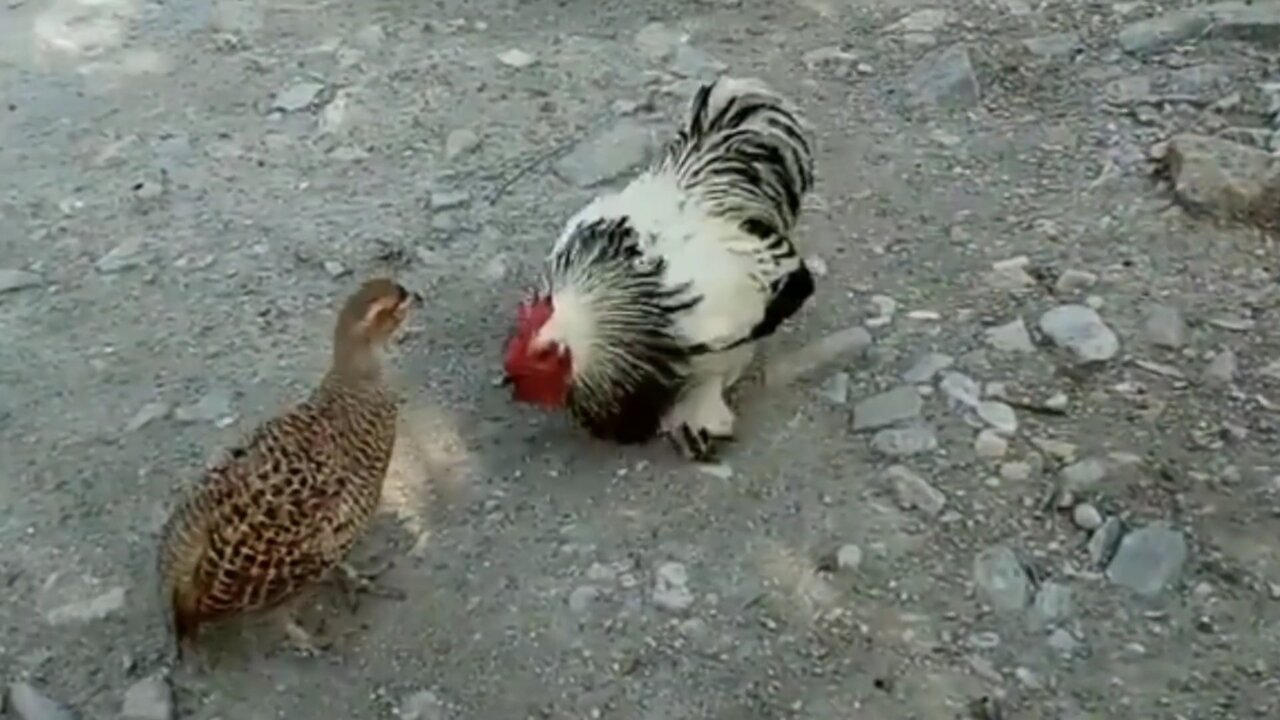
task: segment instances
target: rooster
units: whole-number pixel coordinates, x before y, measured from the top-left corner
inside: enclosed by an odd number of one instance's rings
[[[759,80],[723,77],[698,89],[692,99],[688,121],[654,164],[620,191],[596,198],[570,219],[550,253],[544,287],[519,305],[515,330],[505,349],[505,383],[511,386],[514,401],[564,409],[594,437],[624,444],[643,442],[663,433],[688,457],[699,462],[711,459],[718,444],[734,437],[735,416],[725,400],[725,391],[739,379],[754,354],[754,342],[769,336],[801,307],[816,289],[813,277],[791,239],[803,199],[813,185],[813,157],[805,122],[792,105]]]

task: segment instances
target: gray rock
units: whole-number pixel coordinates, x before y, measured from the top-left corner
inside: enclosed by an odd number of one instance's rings
[[[920,61],[911,72],[907,81],[907,90],[915,105],[931,105],[963,108],[975,106],[980,101],[980,88],[967,49],[958,44],[933,52]]]
[[[918,417],[922,411],[923,403],[921,396],[914,386],[905,385],[864,399],[855,404],[853,412],[853,431],[871,430],[889,426]]]
[[[857,55],[847,52],[836,46],[829,46],[820,48],[807,52],[801,57],[808,71],[842,79],[852,79],[858,75],[859,60]]]
[[[1069,304],[1056,307],[1044,313],[1039,320],[1039,327],[1054,343],[1069,350],[1082,362],[1108,361],[1118,354],[1120,347],[1118,337],[1103,321],[1096,311],[1084,305]]]
[[[1205,381],[1211,384],[1228,385],[1232,383],[1238,370],[1238,363],[1235,353],[1229,349],[1224,349],[1213,356],[1205,368],[1204,375]]]
[[[174,413],[175,419],[182,423],[215,422],[232,414],[232,395],[228,390],[216,388],[208,391],[195,403],[178,407]]]
[[[446,137],[444,145],[446,160],[453,160],[466,154],[479,147],[481,140],[478,134],[469,129],[462,128],[451,131]]]
[[[937,438],[932,428],[924,422],[916,420],[901,428],[886,428],[876,432],[871,441],[871,446],[876,452],[893,457],[907,456],[936,450],[938,446]]]
[[[1084,47],[1078,34],[1074,32],[1064,32],[1026,39],[1022,43],[1023,47],[1033,55],[1045,60],[1058,60],[1069,59],[1083,51]]]
[[[1186,324],[1181,313],[1178,309],[1164,305],[1156,305],[1150,309],[1145,321],[1144,330],[1148,341],[1155,345],[1173,349],[1181,348],[1186,342]]]
[[[1268,152],[1220,138],[1186,133],[1175,136],[1169,140],[1163,159],[1175,193],[1179,200],[1191,208],[1223,219],[1271,221],[1275,199],[1280,192],[1280,162]]]
[[[1108,467],[1104,458],[1090,457],[1078,461],[1064,467],[1060,472],[1063,488],[1076,492],[1089,489],[1103,481],[1108,473]]]
[[[855,570],[859,568],[863,560],[863,551],[857,545],[851,544],[844,544],[838,550],[836,556],[836,563],[838,568],[842,570]]]
[[[465,190],[458,190],[444,189],[431,192],[430,205],[432,211],[435,212],[453,209],[466,205],[470,200],[470,193]]]
[[[656,571],[652,598],[655,605],[662,609],[672,612],[682,612],[692,606],[694,598],[687,586],[688,580],[687,570],[682,563],[674,562],[667,562],[659,566]]]
[[[1093,567],[1098,568],[1105,567],[1114,554],[1119,543],[1123,532],[1123,525],[1119,519],[1113,516],[1106,519],[1103,523],[1090,537],[1086,550]]]
[[[123,432],[130,434],[138,431],[150,423],[168,416],[172,409],[168,403],[160,402],[151,402],[142,406],[126,424]]]
[[[1080,644],[1078,640],[1068,631],[1063,628],[1057,628],[1049,635],[1048,642],[1050,647],[1062,655],[1067,656],[1073,655],[1078,649]]]
[[[513,48],[500,53],[497,57],[500,63],[508,67],[519,70],[530,67],[537,63],[537,58],[533,55],[522,50]]]
[[[1055,291],[1062,294],[1070,294],[1080,292],[1093,286],[1098,280],[1097,274],[1087,271],[1075,269],[1067,269],[1061,273],[1055,284]]]
[[[122,720],[170,720],[173,716],[173,700],[172,691],[164,674],[156,674],[138,681],[127,690],[124,697],[121,714]]]
[[[125,587],[115,587],[94,597],[61,605],[48,610],[44,614],[45,620],[52,625],[62,625],[91,622],[104,619],[122,610],[125,606],[127,593]]]
[[[567,604],[574,613],[580,614],[586,612],[599,596],[599,589],[590,585],[584,585],[576,588],[569,594]]]
[[[915,362],[902,376],[904,382],[915,384],[927,383],[938,373],[952,366],[955,361],[952,356],[940,353],[930,352],[918,358]]]
[[[39,286],[44,282],[42,277],[34,273],[15,269],[0,269],[0,293],[4,293]]]
[[[975,379],[958,372],[946,372],[939,383],[939,389],[955,404],[976,409],[980,403],[981,393],[981,388]]]
[[[1032,473],[1032,467],[1029,462],[1021,461],[1011,461],[1002,464],[1000,467],[1000,476],[1003,480],[1011,482],[1024,482],[1030,478]]]
[[[1211,16],[1197,9],[1180,10],[1130,24],[1118,33],[1117,39],[1121,47],[1128,53],[1148,53],[1158,51],[1187,41],[1203,33],[1209,26],[1212,21]]]
[[[1280,358],[1272,361],[1258,371],[1258,374],[1270,380],[1280,382]]]
[[[997,459],[1002,457],[1008,452],[1008,442],[996,432],[990,429],[984,429],[978,433],[974,443],[974,450],[979,457],[987,459]]]
[[[145,242],[140,238],[132,238],[121,243],[99,259],[95,265],[98,271],[105,274],[116,273],[139,266],[148,259]]]
[[[883,477],[891,483],[899,506],[905,509],[918,509],[927,516],[935,517],[941,513],[946,504],[946,496],[913,471],[903,465],[895,465],[885,469]]]
[[[842,372],[837,372],[823,384],[819,391],[821,395],[833,403],[839,405],[843,405],[847,403],[849,395],[850,385],[850,377],[848,373]]]
[[[821,368],[865,352],[873,343],[871,335],[864,327],[856,326],[833,333],[790,353],[785,354],[769,363],[765,372],[765,385],[772,387],[787,384]]]
[[[345,276],[351,272],[350,269],[345,266],[340,262],[336,260],[325,260],[322,264],[323,268],[330,277],[335,280]]]
[[[1018,424],[1016,413],[1012,407],[1003,402],[992,400],[985,400],[980,402],[977,408],[977,416],[998,432],[1005,435],[1012,435],[1017,432]]]
[[[447,707],[436,694],[430,691],[423,690],[414,693],[405,698],[398,709],[398,719],[403,720],[445,720]]]
[[[1030,581],[1021,563],[1013,550],[1005,546],[999,545],[987,548],[976,556],[973,567],[974,582],[988,602],[996,611],[1004,613],[1018,612],[1027,606],[1031,590]]]
[[[1060,583],[1052,581],[1045,581],[1039,588],[1035,596],[1029,616],[1031,622],[1034,627],[1046,627],[1066,619],[1071,616],[1074,610],[1073,596],[1070,588]]]
[[[1110,581],[1143,596],[1153,596],[1159,594],[1178,577],[1187,559],[1188,551],[1185,539],[1181,532],[1174,530],[1163,524],[1153,524],[1125,535],[1121,541],[1113,559],[1107,566],[1107,576]]]
[[[1214,21],[1209,33],[1211,37],[1251,43],[1269,49],[1280,47],[1280,4],[1273,2],[1255,2],[1249,5],[1243,5],[1238,2],[1225,2],[1209,6],[1208,11],[1212,14]]]
[[[581,188],[590,188],[617,179],[648,160],[659,146],[655,130],[633,118],[624,117],[618,120],[615,124],[580,143],[554,165],[555,173],[563,179]]]
[[[1034,352],[1036,348],[1021,317],[1006,324],[985,329],[986,341],[995,349],[1005,352],[1024,353]]]
[[[277,111],[289,113],[302,111],[311,108],[319,99],[321,94],[325,89],[325,85],[321,83],[312,81],[302,81],[294,84],[276,94],[271,102],[270,109]]]
[[[1099,510],[1089,503],[1081,503],[1073,508],[1072,514],[1073,520],[1077,527],[1086,530],[1095,530],[1102,526],[1103,522],[1103,517]]]
[[[951,13],[944,9],[927,8],[913,12],[885,28],[887,31],[909,33],[934,33],[944,28],[951,20]]]
[[[1219,64],[1207,63],[1178,69],[1170,72],[1167,81],[1167,89],[1173,93],[1196,95],[1213,92],[1222,87],[1228,86],[1232,79],[1232,72],[1230,66]]]
[[[10,684],[8,696],[9,708],[18,720],[75,720],[75,716],[69,709],[46,696],[26,682],[15,682]]]

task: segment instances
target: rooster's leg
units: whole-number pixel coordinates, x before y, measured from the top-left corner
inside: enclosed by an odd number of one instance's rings
[[[718,378],[701,383],[687,391],[668,413],[663,422],[664,431],[681,452],[687,457],[698,462],[713,461],[717,443],[733,438],[735,415],[724,400],[722,381]]]
[[[394,600],[403,600],[407,597],[404,592],[398,589],[381,585],[376,582],[380,576],[392,567],[394,561],[390,560],[376,568],[362,571],[345,562],[338,564],[335,578],[345,595],[352,612],[357,611],[359,604],[358,596],[362,594]]]

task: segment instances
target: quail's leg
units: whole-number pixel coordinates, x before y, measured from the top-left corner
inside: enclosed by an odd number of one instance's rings
[[[318,656],[332,645],[332,641],[326,637],[305,630],[299,623],[296,617],[290,613],[283,616],[283,628],[288,639],[288,643],[296,653],[308,657]]]
[[[377,583],[378,578],[390,569],[394,564],[394,560],[389,560],[375,568],[362,571],[346,562],[339,563],[336,569],[335,579],[343,591],[352,612],[358,610],[360,594],[400,601],[406,598],[404,591]]]

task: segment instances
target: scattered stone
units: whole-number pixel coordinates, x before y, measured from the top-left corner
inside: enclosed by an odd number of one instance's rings
[[[822,385],[818,393],[834,404],[843,405],[847,403],[849,394],[850,384],[850,377],[848,373],[842,372],[837,372]]]
[[[477,148],[480,144],[481,140],[477,133],[469,129],[462,128],[451,131],[446,137],[444,145],[446,160],[453,160],[466,154]]]
[[[1123,532],[1123,526],[1120,520],[1114,516],[1106,519],[1100,527],[1092,533],[1087,544],[1087,553],[1093,566],[1099,568],[1106,566],[1114,554],[1119,543]]]
[[[1109,581],[1145,596],[1156,596],[1178,577],[1187,558],[1188,550],[1183,534],[1163,524],[1153,524],[1125,535],[1106,570]]]
[[[836,556],[836,564],[839,569],[850,571],[857,570],[861,565],[863,558],[863,551],[857,545],[851,544],[844,544],[838,550]]]
[[[987,342],[994,348],[1004,352],[1027,353],[1034,352],[1036,348],[1021,317],[1011,322],[985,330]]]
[[[872,345],[872,337],[864,327],[854,326],[831,334],[797,350],[786,354],[769,363],[765,372],[765,385],[772,387],[787,384],[830,364],[861,354]]]
[[[1010,482],[1024,482],[1030,478],[1032,472],[1032,468],[1030,464],[1024,461],[1011,461],[1002,464],[1000,468],[1000,477],[1004,480]]]
[[[1073,508],[1072,518],[1077,527],[1086,530],[1095,530],[1102,526],[1103,522],[1103,518],[1099,510],[1091,504],[1085,503],[1081,503]]]
[[[1066,619],[1073,613],[1074,607],[1072,593],[1069,587],[1055,581],[1046,581],[1039,587],[1033,602],[1030,615],[1031,621],[1036,627],[1045,627]]]
[[[599,596],[599,591],[596,587],[589,585],[584,585],[576,588],[568,595],[568,605],[573,612],[580,614],[586,612]]]
[[[987,459],[997,459],[1003,457],[1008,451],[1008,442],[992,429],[984,429],[978,433],[974,445],[975,452],[979,457]]]
[[[980,402],[977,408],[977,415],[999,433],[1006,435],[1012,435],[1016,433],[1018,426],[1016,413],[1012,407],[1005,403],[993,400],[985,400]]]
[[[322,263],[322,267],[331,279],[338,279],[350,273],[350,270],[340,262],[336,260],[327,260]]]
[[[38,286],[43,284],[43,278],[35,273],[14,269],[0,269],[0,293],[4,293]]]
[[[1078,451],[1077,446],[1069,442],[1046,438],[1037,438],[1032,441],[1039,449],[1058,460],[1069,463],[1074,461]]]
[[[122,587],[115,587],[95,597],[62,605],[44,612],[45,621],[52,625],[62,625],[102,620],[124,608],[126,600],[126,589]]]
[[[325,88],[324,84],[313,81],[302,81],[294,84],[276,94],[271,102],[270,110],[288,113],[304,111],[313,107],[318,101]]]
[[[625,117],[619,119],[614,125],[580,143],[564,157],[554,164],[555,173],[563,179],[581,188],[591,188],[616,179],[645,162],[659,146],[654,129],[633,118]]]
[[[1039,327],[1053,342],[1069,350],[1082,362],[1106,361],[1116,356],[1120,349],[1118,337],[1103,321],[1096,311],[1084,305],[1061,305],[1046,312],[1040,318]]]
[[[1254,330],[1256,326],[1256,322],[1248,318],[1212,318],[1206,321],[1209,324],[1219,328],[1239,332],[1248,332]]]
[[[1069,656],[1075,653],[1079,646],[1079,641],[1069,632],[1062,628],[1058,628],[1051,633],[1048,639],[1048,643],[1052,649],[1065,656]]]
[[[414,693],[403,700],[398,710],[398,719],[403,720],[445,720],[447,707],[436,694],[430,691],[423,690]]]
[[[1062,412],[1066,411],[1069,405],[1069,397],[1064,393],[1058,392],[1046,399],[1043,404],[1046,409],[1053,411]]]
[[[470,200],[470,193],[465,190],[445,190],[432,191],[430,198],[430,207],[433,212],[436,212],[453,209],[466,205]]]
[[[888,318],[893,316],[896,312],[898,305],[896,301],[891,297],[877,294],[870,297],[871,304],[875,306],[878,316]]]
[[[208,391],[195,403],[178,407],[174,412],[175,419],[182,423],[215,422],[232,415],[232,395],[228,390],[216,388]]]
[[[9,709],[14,713],[17,720],[75,720],[74,714],[67,708],[46,696],[26,682],[15,682],[10,684],[8,693]]]
[[[1280,357],[1262,368],[1257,372],[1265,378],[1276,381],[1280,381]]]
[[[1275,3],[1255,3],[1221,2],[1204,8],[1212,15],[1214,21],[1209,30],[1210,37],[1230,40],[1248,42],[1270,49],[1280,48],[1280,7]]]
[[[144,241],[140,238],[131,238],[118,245],[99,259],[96,264],[97,271],[106,274],[117,273],[140,265],[147,259],[147,255]]]
[[[936,450],[938,446],[937,438],[932,428],[923,421],[917,420],[899,428],[886,428],[879,431],[872,437],[871,446],[876,452],[893,457],[907,456]]]
[[[170,720],[173,716],[173,700],[172,691],[164,674],[156,674],[138,681],[125,692],[121,714],[122,720]]]
[[[152,422],[167,417],[173,408],[167,403],[161,402],[151,402],[142,406],[126,424],[123,432],[130,434],[138,431]]]
[[[1233,382],[1235,375],[1238,370],[1238,363],[1235,353],[1229,349],[1224,349],[1213,356],[1205,368],[1204,375],[1206,382],[1213,384],[1229,385]]]
[[[1067,269],[1062,272],[1055,284],[1055,291],[1061,294],[1071,294],[1080,292],[1089,288],[1096,284],[1098,277],[1095,273],[1074,269]]]
[[[938,373],[952,366],[955,361],[953,357],[945,354],[930,352],[919,358],[902,376],[904,382],[915,384],[927,383]]]
[[[974,581],[992,607],[998,612],[1004,613],[1021,611],[1028,603],[1030,592],[1030,581],[1021,563],[1013,550],[1005,546],[999,545],[987,548],[976,556],[973,568]]]
[[[1146,53],[1155,52],[1188,41],[1202,34],[1209,26],[1212,21],[1211,16],[1197,9],[1180,10],[1130,24],[1119,32],[1117,38],[1120,45],[1127,53]]]
[[[934,33],[944,28],[951,21],[951,15],[946,9],[923,9],[912,13],[887,27],[886,30],[892,32],[915,33]]]
[[[667,611],[676,612],[687,610],[694,603],[694,597],[687,587],[688,579],[687,571],[683,563],[673,562],[667,562],[659,566],[656,571],[653,598],[655,605]]]
[[[1147,339],[1154,345],[1174,349],[1181,348],[1186,342],[1186,324],[1180,311],[1173,307],[1162,305],[1157,305],[1150,310],[1147,316],[1144,327]]]
[[[534,65],[537,61],[536,57],[531,54],[519,49],[510,49],[498,55],[498,59],[502,64],[515,69],[524,69]]]
[[[1029,52],[1039,58],[1047,60],[1056,60],[1069,59],[1083,51],[1084,47],[1079,35],[1074,32],[1064,32],[1026,39],[1022,43],[1023,47]]]
[[[941,513],[946,504],[946,496],[913,471],[903,465],[894,465],[884,471],[883,476],[892,483],[899,507],[906,509],[918,509],[927,516],[935,517]]]
[[[1073,463],[1063,468],[1060,473],[1061,480],[1065,488],[1077,492],[1091,488],[1104,480],[1108,471],[1106,461],[1096,457],[1090,457]]]
[[[859,73],[858,67],[859,63],[857,56],[847,52],[836,46],[828,46],[807,52],[801,57],[808,71],[847,80],[856,77]]]
[[[962,108],[976,105],[980,98],[979,85],[967,49],[962,45],[955,45],[934,52],[922,59],[911,72],[907,81],[908,92],[915,104],[946,106]]]
[[[939,384],[939,388],[953,403],[975,409],[980,405],[981,388],[975,379],[958,372],[946,372]]]
[[[1110,81],[1103,88],[1103,93],[1106,99],[1111,103],[1118,106],[1129,106],[1143,101],[1152,95],[1152,78],[1146,75],[1130,75]]]
[[[992,270],[987,280],[993,288],[1009,290],[1016,290],[1034,286],[1036,281],[1027,270],[1032,265],[1029,257],[1023,255],[992,263]]]
[[[1179,134],[1169,140],[1164,160],[1175,194],[1188,207],[1225,219],[1270,221],[1277,195],[1280,191],[1280,168],[1275,157],[1265,151],[1219,138],[1193,134]]]
[[[923,409],[923,401],[918,391],[912,385],[905,385],[864,399],[855,404],[853,412],[853,431],[871,430],[889,426],[918,417]]]

